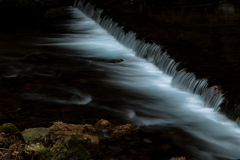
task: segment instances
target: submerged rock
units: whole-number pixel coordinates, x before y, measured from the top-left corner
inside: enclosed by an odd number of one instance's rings
[[[113,136],[118,136],[124,133],[138,133],[137,129],[135,129],[130,125],[132,124],[124,124],[126,125],[122,125],[115,128],[112,133]]]
[[[109,60],[108,62],[113,63],[119,63],[125,60],[121,59],[111,59],[113,60]]]
[[[97,60],[102,61],[110,63],[119,63],[125,61],[122,59],[115,59],[107,60],[103,59],[99,59]]]
[[[73,95],[68,101],[69,102],[81,101],[83,98],[81,98],[81,97],[77,95]]]

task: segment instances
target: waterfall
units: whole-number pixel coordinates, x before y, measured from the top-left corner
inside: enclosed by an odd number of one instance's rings
[[[114,23],[112,19],[107,17],[101,18],[102,10],[98,9],[94,9],[94,6],[89,3],[85,4],[85,0],[80,0],[75,2],[74,6],[78,8],[89,17],[97,23],[122,44],[128,48],[136,52],[136,56],[144,58],[156,65],[156,66],[166,74],[173,77],[172,82],[172,86],[180,89],[181,90],[187,91],[194,94],[198,94],[204,102],[205,106],[214,108],[215,110],[219,110],[219,105],[223,102],[224,98],[223,95],[217,86],[213,86],[208,88],[208,84],[207,79],[196,79],[194,73],[187,72],[182,68],[179,72],[176,68],[180,68],[180,63],[175,62],[166,52],[162,52],[162,47],[154,43],[153,44],[147,43],[143,40],[136,39],[136,33],[132,32],[125,33],[123,30],[123,27],[119,27],[118,23]]]

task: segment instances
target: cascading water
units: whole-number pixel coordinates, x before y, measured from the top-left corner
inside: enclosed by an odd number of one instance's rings
[[[180,63],[177,63],[167,55],[167,53],[161,51],[161,46],[155,44],[151,44],[144,42],[144,40],[136,40],[136,34],[132,32],[125,34],[121,27],[118,27],[118,24],[113,22],[110,18],[104,17],[102,20],[101,17],[102,10],[98,9],[94,10],[94,6],[88,3],[84,6],[84,1],[80,1],[76,2],[75,6],[80,9],[88,16],[97,22],[100,26],[108,31],[108,33],[115,37],[119,42],[128,48],[132,49],[136,54],[138,56],[146,59],[154,64],[161,70],[165,73],[173,77],[172,86],[190,92],[194,94],[199,94],[204,101],[207,106],[217,109],[218,107],[224,99],[221,93],[216,94],[210,91],[214,91],[213,87],[207,88],[207,79],[198,80],[194,77],[196,76],[192,73],[187,73],[183,70],[179,71],[176,70]]]
[[[65,48],[70,48],[78,53],[73,54],[69,53],[65,56],[76,59],[83,57],[102,59],[124,59],[124,62],[117,64],[106,63],[98,61],[88,62],[98,66],[99,71],[107,72],[109,76],[105,81],[106,84],[110,84],[138,94],[144,95],[147,99],[129,99],[122,97],[118,98],[125,102],[120,108],[114,108],[110,106],[98,106],[98,107],[116,114],[120,118],[124,118],[131,123],[136,125],[143,126],[153,125],[170,126],[182,129],[192,136],[200,139],[202,143],[193,145],[185,143],[180,145],[186,146],[190,151],[195,153],[199,159],[205,160],[208,159],[236,159],[240,158],[240,154],[239,150],[240,144],[240,130],[236,123],[227,119],[224,115],[214,112],[213,108],[216,109],[223,99],[221,94],[216,94],[213,87],[207,89],[207,80],[196,80],[193,73],[187,73],[182,70],[178,72],[176,69],[179,64],[170,59],[166,53],[161,53],[161,47],[154,44],[148,44],[135,39],[135,34],[131,32],[125,35],[120,28],[108,18],[100,19],[101,10],[93,10],[93,6],[88,4],[83,7],[82,3],[78,3],[78,7],[90,17],[94,19],[96,23],[76,8],[72,12],[74,19],[65,24],[73,32],[53,38],[45,39],[52,43],[44,44],[45,45],[54,45]],[[109,32],[104,31],[98,24],[99,24]],[[115,40],[108,32],[116,38]],[[119,43],[120,41],[124,46]]]

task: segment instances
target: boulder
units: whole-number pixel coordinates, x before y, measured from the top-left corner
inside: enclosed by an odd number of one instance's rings
[[[115,128],[112,133],[113,136],[118,136],[123,134],[124,133],[130,134],[134,134],[138,133],[137,129],[135,129],[130,125],[132,124],[124,124],[126,125],[122,125]]]
[[[26,140],[31,141],[38,142],[42,142],[47,140],[47,142],[50,138],[50,129],[48,128],[40,127],[38,128],[32,128],[25,131],[25,133],[23,133],[23,136]]]
[[[107,120],[103,119],[101,119],[95,124],[95,128],[98,129],[103,129],[101,128],[105,129],[104,128],[112,129],[113,125]]]
[[[99,142],[99,138],[98,138],[96,129],[91,125],[85,124],[86,125],[69,124],[61,122],[54,122],[54,124],[49,128],[53,134],[66,136],[75,135],[81,135],[82,139],[88,141],[89,139],[91,143],[98,144]]]
[[[17,127],[11,123],[5,123],[1,126],[0,130],[0,134],[2,132],[6,134],[16,134],[20,140],[22,140],[24,143],[25,141],[22,135],[19,131]]]
[[[186,160],[186,158],[184,157],[179,157],[175,158],[171,158],[170,160]]]
[[[82,144],[82,140],[81,136],[75,135],[71,135],[73,136],[67,136],[63,137],[61,141],[59,141],[52,149],[51,147],[51,152],[60,159],[67,159],[82,160],[86,160],[91,158],[90,154],[85,148]]]

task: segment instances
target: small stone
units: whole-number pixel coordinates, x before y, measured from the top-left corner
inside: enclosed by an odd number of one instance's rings
[[[37,143],[38,144],[31,144],[26,146],[25,149],[25,150],[30,151],[38,151],[44,148],[45,147],[41,144]]]

